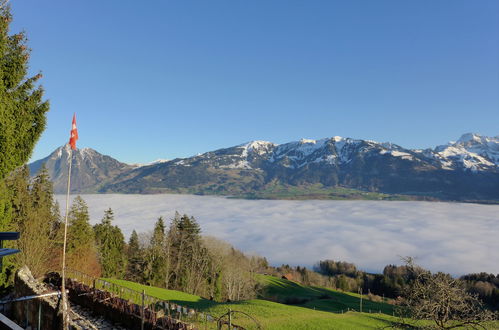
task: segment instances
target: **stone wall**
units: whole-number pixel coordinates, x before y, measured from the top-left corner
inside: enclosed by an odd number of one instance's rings
[[[53,330],[62,329],[62,322],[61,301],[60,296],[56,296],[42,297],[29,300],[12,303],[12,318],[21,326],[25,328],[29,326],[33,329],[48,329]],[[28,267],[24,266],[16,273],[14,291],[14,298],[43,294],[55,291],[54,288],[34,279]],[[70,311],[69,316],[69,328],[74,330],[93,329],[97,329],[91,322],[80,315]]]

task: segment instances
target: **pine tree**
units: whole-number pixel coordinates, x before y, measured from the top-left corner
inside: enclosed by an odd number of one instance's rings
[[[200,234],[201,231],[199,225],[194,218],[186,215],[180,216],[177,212],[171,222],[168,240],[171,244],[172,268],[171,281],[173,289],[183,290],[192,293],[196,293],[206,278],[210,262],[208,253],[201,243]]]
[[[110,208],[104,212],[104,216],[100,224],[96,224],[94,227],[95,238],[100,257],[100,262],[102,266],[102,275],[105,277],[115,277],[120,278],[124,275],[125,271],[126,256],[123,253],[125,245],[124,237],[119,227],[115,226],[111,224],[114,219],[114,215],[112,209]]]
[[[0,231],[13,231],[11,191],[7,189],[5,180],[7,175],[16,168],[27,162],[36,143],[45,127],[46,119],[45,115],[49,108],[48,102],[42,101],[43,93],[42,88],[34,86],[40,78],[41,74],[28,78],[28,62],[30,50],[26,46],[26,36],[22,33],[9,35],[9,26],[12,20],[10,9],[6,0],[0,0]],[[5,287],[11,282],[14,265],[9,258],[4,258],[0,272],[0,287]]]
[[[74,200],[68,215],[68,227],[67,252],[67,267],[79,270],[90,275],[99,276],[100,274],[100,265],[98,260],[97,251],[95,244],[95,238],[93,229],[89,222],[89,218],[88,207],[85,201],[78,195]]]
[[[139,244],[139,239],[136,231],[134,229],[128,242],[127,249],[127,256],[126,279],[132,281],[141,282],[144,276],[143,271],[144,267],[143,252]]]
[[[30,52],[26,45],[27,39],[24,32],[9,35],[9,26],[12,20],[9,6],[4,4],[0,6],[0,151],[0,180],[4,179],[9,172],[27,162],[35,145],[46,125],[46,119],[45,115],[49,108],[48,101],[42,101],[43,89],[35,84],[41,77],[40,73],[28,78],[28,63]]]
[[[147,251],[146,262],[146,268],[145,275],[148,284],[155,286],[164,286],[167,275],[167,260],[164,247],[165,245],[165,226],[162,216],[156,222],[155,226],[149,247]]]

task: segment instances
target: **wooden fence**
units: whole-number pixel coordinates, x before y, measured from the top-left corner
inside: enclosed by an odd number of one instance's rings
[[[192,308],[148,295],[143,290],[142,292],[135,290],[98,278],[89,275],[73,269],[66,269],[66,275],[69,281],[68,286],[78,290],[79,295],[91,294],[95,296],[97,300],[102,301],[112,299],[112,303],[122,310],[141,318],[143,323],[148,322],[154,324],[156,328],[161,329],[162,317],[170,322],[184,323],[193,323],[204,324],[211,323],[210,329],[216,326],[216,319],[208,313],[204,313]],[[104,296],[100,297],[98,291],[110,293],[108,297]]]

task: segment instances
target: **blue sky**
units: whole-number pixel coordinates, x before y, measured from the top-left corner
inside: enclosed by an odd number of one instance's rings
[[[306,138],[340,136],[393,142],[410,148],[426,148],[457,139],[462,133],[473,132],[493,136],[499,133],[499,2],[495,0],[463,1],[459,0],[421,1],[377,0],[332,1],[254,0],[201,1],[179,0],[120,1],[10,0],[14,17],[12,31],[26,30],[32,50],[31,71],[44,73],[42,84],[51,103],[47,128],[34,151],[32,159],[42,158],[69,139],[72,114],[76,111],[80,138],[78,146],[93,148],[127,163],[148,162],[160,158],[184,157],[253,140],[266,140],[279,143]]]

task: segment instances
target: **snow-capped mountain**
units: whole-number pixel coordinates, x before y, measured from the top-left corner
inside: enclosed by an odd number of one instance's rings
[[[246,194],[266,189],[270,183],[291,186],[319,184],[325,187],[343,186],[368,191],[429,196],[454,199],[490,199],[499,200],[499,138],[468,133],[463,135],[458,141],[432,149],[418,150],[406,149],[393,143],[335,137],[316,140],[304,139],[283,144],[277,144],[265,141],[254,141],[231,147],[208,152],[188,158],[171,160],[138,167],[132,167],[116,161],[110,176],[93,180],[95,191],[106,192],[148,193],[173,192],[228,194]],[[83,148],[80,152],[83,161],[85,152]],[[101,165],[89,166],[95,169]]]
[[[456,142],[451,142],[446,145],[439,146],[435,148],[435,157],[438,158],[446,169],[451,169],[460,168],[465,170],[480,171],[496,169],[499,165],[499,136],[493,137],[480,136],[479,134],[468,133],[461,136],[461,138]]]
[[[71,191],[76,193],[89,192],[95,192],[98,187],[113,179],[116,175],[129,170],[134,167],[129,165],[122,163],[109,156],[103,155],[90,148],[82,148],[72,152],[73,158],[71,180]],[[44,163],[54,184],[54,191],[60,193],[67,191],[67,182],[69,158],[69,153],[70,149],[69,144],[58,148],[47,157],[29,164],[31,174],[35,175]]]
[[[359,140],[337,136],[318,140],[304,139],[279,145],[271,142],[263,141],[253,141],[233,147],[209,152],[189,158],[175,160],[175,165],[190,166],[194,164],[208,164],[216,168],[241,169],[258,169],[263,166],[272,164],[294,169],[298,169],[312,163],[335,166],[347,165],[360,155],[394,157],[404,160],[428,163],[428,166],[446,170],[456,170],[487,171],[496,169],[499,164],[499,137],[491,138],[469,133],[464,135],[456,142],[451,142],[446,145],[436,147],[435,149],[417,150],[406,149],[398,145],[387,142],[383,143],[367,140]]]

